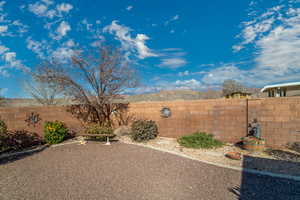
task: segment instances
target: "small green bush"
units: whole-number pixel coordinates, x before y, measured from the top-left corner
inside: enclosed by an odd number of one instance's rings
[[[132,132],[131,133],[131,137],[133,140],[138,142],[147,141],[156,137],[157,137],[158,133],[158,128],[155,122],[156,121],[148,120],[138,120],[134,122],[133,123],[131,127]]]
[[[105,136],[101,136],[102,134],[105,135],[112,135],[113,137],[113,129],[111,127],[103,126],[102,126],[98,124],[93,124],[88,127],[87,126],[86,133],[89,134],[99,134],[99,137],[96,137],[96,139],[105,141],[106,139],[106,137]]]
[[[66,136],[67,136],[68,132],[68,130],[64,123],[59,121],[54,121],[50,122],[45,122],[44,127],[44,135],[45,141],[49,144],[57,144],[63,141]]]
[[[90,125],[86,130],[86,133],[89,134],[113,134],[113,129],[109,127],[102,126],[98,124],[92,124],[94,125]]]
[[[222,147],[223,145],[224,144],[220,141],[213,138],[213,135],[199,132],[198,132],[191,135],[180,137],[182,138],[178,139],[178,143],[182,146],[189,148],[197,148],[195,149],[203,148],[205,149]]]
[[[7,132],[7,127],[6,123],[2,120],[0,120],[0,135],[8,133]]]
[[[3,151],[7,149],[8,148],[7,141],[8,136],[7,135],[7,128],[6,123],[2,120],[0,120],[0,151]]]

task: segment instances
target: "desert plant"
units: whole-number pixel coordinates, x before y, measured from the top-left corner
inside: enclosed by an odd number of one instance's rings
[[[2,120],[0,118],[0,135],[8,133],[7,132],[7,127],[6,123]]]
[[[20,150],[31,147],[37,145],[39,145],[43,143],[43,141],[40,136],[35,133],[24,130],[18,130],[14,131],[10,131],[6,140],[6,145],[10,148],[8,149],[16,150]]]
[[[156,121],[148,120],[138,120],[134,122],[133,123],[131,127],[132,132],[131,133],[131,137],[133,140],[138,142],[147,141],[156,137],[157,137],[158,133],[158,128],[155,122]]]
[[[7,149],[8,148],[7,143],[7,128],[6,123],[2,120],[0,120],[0,151],[3,151]]]
[[[299,153],[300,153],[300,142],[292,142],[294,143],[289,143],[288,146],[289,149],[296,151]]]
[[[91,134],[103,134],[108,135],[113,134],[113,129],[111,127],[103,126],[102,126],[98,124],[92,124],[94,125],[90,125],[86,130],[86,133]]]
[[[207,149],[212,148],[216,148],[224,146],[222,145],[224,144],[220,141],[213,138],[213,135],[201,132],[197,132],[191,135],[185,136],[184,136],[178,139],[178,143],[182,146],[189,148],[198,148],[196,149],[202,148]]]
[[[63,141],[67,135],[68,134],[68,130],[66,126],[63,122],[57,121],[54,121],[50,122],[45,122],[44,127],[44,135],[45,141],[49,144],[57,144]]]

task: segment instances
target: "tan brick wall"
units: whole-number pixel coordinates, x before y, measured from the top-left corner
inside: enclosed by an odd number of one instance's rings
[[[196,131],[202,131],[214,134],[217,139],[228,142],[239,142],[240,138],[246,135],[247,122],[246,99],[219,99],[217,100],[174,101],[166,102],[150,102],[132,103],[129,108],[129,112],[135,115],[136,118],[151,119],[156,121],[159,128],[160,136],[171,137],[177,138],[184,135],[190,134]],[[248,102],[248,119],[250,123],[256,117],[261,125],[262,135],[266,140],[268,146],[274,147],[286,145],[287,142],[300,141],[300,111],[300,98],[292,97],[294,98],[280,98],[250,99]],[[42,135],[43,131],[43,123],[46,121],[57,120],[64,121],[70,129],[77,131],[83,131],[83,124],[78,120],[72,117],[71,114],[65,111],[65,107],[28,107],[14,108],[0,108],[0,115],[5,121],[10,129],[24,129],[36,132]],[[25,121],[26,117],[32,112],[39,113],[42,120],[36,127],[28,127]],[[170,118],[161,118],[160,111],[163,107],[167,107],[171,109],[172,115]]]
[[[184,135],[190,134],[196,131],[202,131],[214,134],[216,138],[229,142],[234,142],[238,140],[246,134],[246,117],[245,100],[199,100],[197,101],[183,101],[161,102],[136,103],[130,105],[130,112],[134,113],[137,118],[142,118],[155,120],[157,122],[161,136],[171,137],[175,137],[177,138]],[[173,115],[169,118],[162,118],[160,115],[160,110],[164,107],[169,107]]]
[[[67,112],[66,113],[66,108],[62,106],[60,107],[53,106],[45,107],[39,107],[35,106],[37,107],[16,107],[0,108],[0,115],[1,119],[5,121],[7,125],[10,130],[15,130],[24,129],[26,130],[35,132],[42,136],[43,134],[43,125],[45,121],[52,121],[57,120],[65,122],[68,126],[70,130],[72,130],[77,131],[82,129],[82,125],[80,121],[75,118],[73,118],[71,114]],[[28,126],[26,122],[25,121],[28,115],[29,115],[33,112],[38,113],[41,119],[41,120],[35,127],[31,126]]]
[[[300,97],[292,97],[288,98],[277,98],[255,99],[249,100],[249,123],[256,117],[261,125],[262,133],[262,137],[266,138],[266,144],[269,146],[276,147],[283,146],[290,142],[300,141]]]

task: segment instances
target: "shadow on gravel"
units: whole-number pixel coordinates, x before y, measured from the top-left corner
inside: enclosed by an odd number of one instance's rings
[[[287,179],[279,178],[275,178],[268,176],[258,175],[242,171],[242,177],[240,186],[233,187],[227,189],[231,192],[240,200],[254,200],[258,199],[269,200],[300,200],[300,181],[295,181]],[[259,170],[263,170],[268,168],[268,166],[278,166],[278,169],[274,168],[272,172],[276,173],[280,173],[279,169],[286,166],[292,171],[295,176],[300,176],[300,162],[294,162],[281,160],[277,160],[247,156],[244,155],[243,168],[249,168]]]
[[[13,155],[6,157],[2,158],[3,155],[0,155],[0,165],[6,164],[12,162],[19,160],[20,160],[29,156],[31,156],[37,153],[39,153],[43,151],[49,147],[49,146],[46,145],[38,149],[34,150],[31,152],[20,152],[12,153]]]

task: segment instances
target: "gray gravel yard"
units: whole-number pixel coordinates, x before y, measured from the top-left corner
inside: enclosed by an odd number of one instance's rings
[[[217,167],[174,155],[142,147],[120,143],[114,143],[109,147],[96,142],[90,142],[86,145],[73,144],[52,148],[48,148],[44,151],[9,162],[0,162],[0,200],[16,200],[20,199],[33,200],[47,199],[51,200],[70,199],[94,200],[103,199],[121,200],[146,199],[184,199],[188,200],[211,199],[286,199],[300,199],[300,182],[278,179],[269,177],[243,173],[233,170]]]

